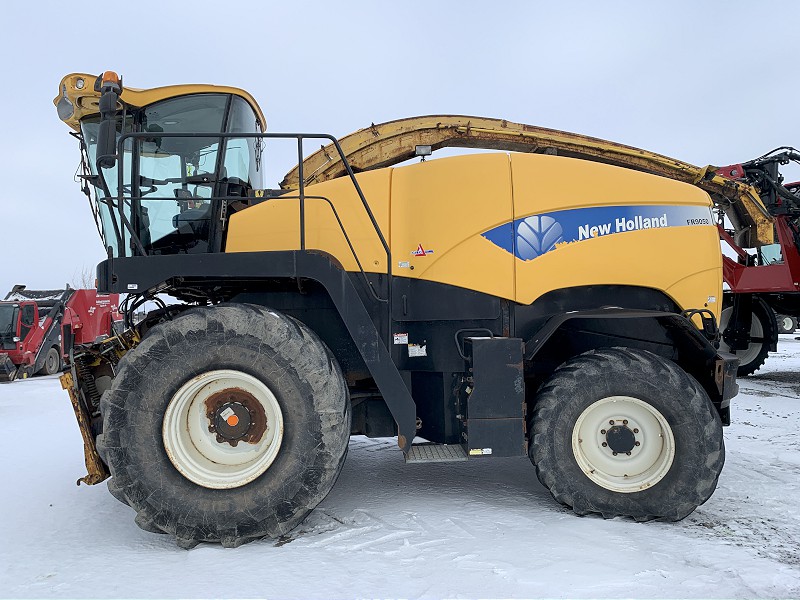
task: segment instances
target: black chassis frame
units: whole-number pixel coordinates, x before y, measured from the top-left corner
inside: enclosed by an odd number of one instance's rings
[[[355,404],[360,402],[376,423],[362,413],[359,419],[367,421],[366,435],[398,435],[398,445],[407,452],[416,434],[435,442],[458,443],[464,435],[466,395],[473,380],[467,338],[518,338],[524,342],[525,393],[529,404],[539,383],[569,357],[597,347],[624,346],[648,350],[676,362],[699,381],[714,402],[724,424],[729,424],[729,401],[739,391],[734,379],[738,362],[734,355],[722,353],[662,292],[627,286],[590,286],[554,291],[528,306],[465,289],[401,277],[345,271],[332,256],[314,250],[138,256],[110,259],[98,264],[98,291],[152,296],[163,292],[183,300],[211,303],[226,301],[262,304],[291,315],[308,324],[326,342],[342,366]],[[409,357],[406,344],[393,343],[395,333],[430,349],[427,356]],[[396,432],[380,424],[381,419],[396,422]],[[524,419],[524,404],[518,418]]]

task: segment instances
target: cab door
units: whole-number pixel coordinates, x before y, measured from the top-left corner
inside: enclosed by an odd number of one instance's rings
[[[22,303],[20,307],[19,318],[20,320],[18,329],[20,341],[24,344],[26,340],[38,323],[38,309],[35,303]]]

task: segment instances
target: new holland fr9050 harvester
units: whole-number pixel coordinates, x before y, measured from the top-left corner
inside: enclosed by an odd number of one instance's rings
[[[739,222],[759,236],[767,229],[742,203],[752,202],[741,186],[691,165],[610,142],[492,119],[435,115],[375,125],[338,141],[329,135],[265,133],[265,118],[252,96],[236,88],[197,84],[132,90],[110,71],[99,77],[76,73],[63,78],[56,101],[59,115],[80,141],[84,170],[108,259],[98,266],[99,290],[126,294],[127,330],[76,359],[77,369],[65,378],[84,437],[89,484],[109,479],[110,492],[134,509],[142,529],[171,533],[184,548],[205,540],[233,546],[265,536],[280,536],[296,526],[331,490],[344,460],[350,435],[395,436],[407,462],[478,460],[528,455],[555,498],[579,514],[626,515],[638,520],[683,518],[711,496],[724,461],[722,425],[729,422],[729,400],[736,394],[736,358],[717,350],[723,269],[711,197],[730,203]],[[261,183],[270,144],[281,138],[297,145],[298,165],[275,190]],[[510,150],[396,165],[447,145]],[[180,303],[162,304],[134,325],[133,311],[164,294]],[[304,149],[321,141],[328,145],[306,159]]]

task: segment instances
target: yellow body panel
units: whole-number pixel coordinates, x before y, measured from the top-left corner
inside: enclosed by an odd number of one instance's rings
[[[514,153],[510,155],[514,179],[514,193],[515,217],[538,213],[594,206],[661,204],[692,204],[711,207],[709,195],[698,188],[675,180],[600,163],[553,156]]]
[[[331,207],[335,207],[363,269],[368,272],[387,273],[386,253],[351,180],[346,177],[306,187],[305,220],[306,248],[325,251],[335,257],[347,271],[358,271],[358,265]],[[263,202],[231,216],[225,252],[242,252],[300,249],[300,217],[298,196],[289,194]],[[358,181],[387,243],[390,239],[389,214],[390,189],[392,170],[386,169],[358,175]]]
[[[481,236],[484,231],[509,221],[512,217],[511,174],[508,154],[497,153],[466,156],[429,161],[394,169],[392,189],[392,245],[395,275],[449,284],[507,298],[514,298],[514,257],[507,252],[486,242]],[[420,245],[427,255],[419,255]]]
[[[517,302],[529,304],[551,290],[583,285],[602,284],[632,285],[657,289],[667,293],[683,308],[710,308],[718,317],[721,304],[722,267],[717,229],[710,220],[707,225],[676,226],[628,231],[560,245],[556,249],[530,261],[517,260]],[[514,182],[514,206],[516,219],[530,215],[581,208],[632,206],[683,206],[703,209],[712,205],[708,194],[696,187],[669,179],[602,164],[548,156],[513,154],[511,159]]]
[[[718,238],[714,237],[714,227],[694,227],[670,228],[636,231],[588,240],[575,244],[567,244],[532,261],[517,264],[518,293],[516,300],[522,304],[530,304],[551,290],[588,285],[626,285],[651,288],[665,292],[682,308],[709,308],[719,318],[722,295],[722,272],[721,259],[712,255],[706,260],[695,249],[699,246],[718,247]]]
[[[491,153],[439,159],[407,166],[370,171],[356,176],[392,250],[394,275],[446,284],[530,304],[551,290],[588,285],[627,285],[653,288],[667,294],[682,308],[708,308],[720,316],[722,269],[717,230],[712,221],[708,194],[690,184],[600,163],[544,155]],[[325,196],[335,205],[366,272],[386,273],[385,254],[349,178],[341,178],[306,187],[306,247],[331,253],[349,272],[358,268],[328,203],[312,196]],[[639,210],[665,216],[651,228],[612,231],[578,240],[566,239],[532,259],[520,258],[516,244],[511,242],[512,227],[530,217],[560,219],[563,213],[573,220],[596,214],[632,214]],[[299,206],[295,196],[269,200],[230,217],[226,252],[299,249]],[[703,217],[698,224],[682,223],[675,215],[687,210]],[[609,228],[617,221],[608,216]]]

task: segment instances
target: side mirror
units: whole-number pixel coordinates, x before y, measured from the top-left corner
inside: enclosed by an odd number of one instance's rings
[[[114,166],[116,162],[116,129],[117,119],[113,117],[107,120],[103,119],[99,126],[97,153],[98,161],[99,168],[110,168]]]
[[[107,71],[96,79],[94,89],[100,92],[99,107],[101,118],[99,127],[97,152],[98,164],[99,168],[112,168],[116,162],[117,103],[122,92],[122,84],[121,79],[115,72]]]

